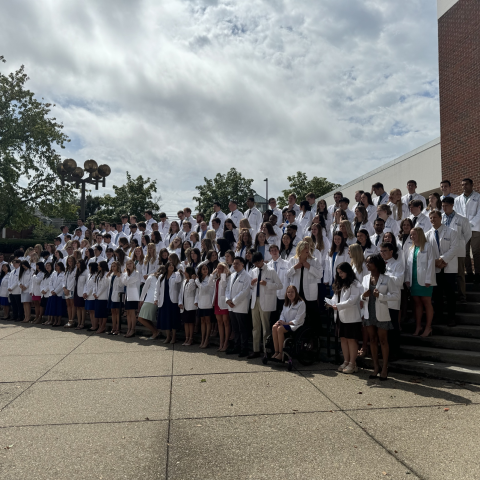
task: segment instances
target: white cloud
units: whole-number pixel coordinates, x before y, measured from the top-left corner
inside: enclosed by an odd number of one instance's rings
[[[65,123],[65,131],[73,140],[66,153],[80,162],[90,157],[113,166],[108,185],[124,183],[125,171],[156,178],[168,213],[191,204],[196,185],[233,166],[255,181],[254,186],[260,194],[264,193],[264,177],[269,176],[269,193],[276,195],[287,186],[286,176],[299,170],[343,183],[438,136],[439,128],[436,12],[435,3],[418,0],[399,2],[344,0],[301,1],[246,0],[241,2],[195,0],[74,2],[32,1],[4,3],[0,25],[0,42],[10,71],[24,63],[31,80],[28,86],[39,95],[56,103],[55,115]]]

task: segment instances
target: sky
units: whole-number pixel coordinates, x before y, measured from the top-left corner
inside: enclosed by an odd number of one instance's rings
[[[194,210],[195,186],[234,167],[250,179],[259,194],[265,196],[265,177],[269,178],[269,196],[277,196],[288,187],[287,176],[299,171],[343,184],[439,136],[438,56],[436,2],[421,0],[391,1],[379,0],[243,0],[239,2],[216,0],[105,0],[99,1],[23,0],[3,3],[0,19],[0,53],[8,61],[0,67],[3,73],[16,70],[23,63],[30,78],[27,85],[37,96],[56,104],[53,112],[71,141],[61,155],[82,165],[90,157],[113,168],[106,187],[93,194],[112,193],[111,186],[125,183],[125,171],[157,180],[163,210],[169,213],[189,205]]]

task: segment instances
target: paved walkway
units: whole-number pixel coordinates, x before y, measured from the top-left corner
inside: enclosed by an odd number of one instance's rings
[[[333,365],[319,364],[288,373],[286,369],[217,354],[211,349],[203,352],[196,347],[167,346],[137,337],[129,340],[66,330],[0,322],[0,476],[1,480],[110,479],[329,479],[447,479],[464,480],[480,478],[478,450],[480,442],[480,388],[396,374],[386,383],[368,380],[368,371],[349,376],[337,373]]]

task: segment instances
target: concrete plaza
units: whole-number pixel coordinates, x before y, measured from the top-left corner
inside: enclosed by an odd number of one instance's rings
[[[139,337],[131,338],[92,335],[88,332],[0,322],[0,480],[107,479],[366,479],[479,479],[480,475],[478,455],[480,414],[480,387],[395,374],[386,383],[368,379],[369,371],[347,376],[337,372],[333,364],[317,364],[287,372],[284,368],[215,353],[215,349],[201,350],[197,347],[168,346]]]

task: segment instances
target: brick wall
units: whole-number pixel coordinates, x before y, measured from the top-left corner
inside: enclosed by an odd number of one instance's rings
[[[465,177],[473,178],[475,190],[480,191],[480,0],[460,0],[438,20],[439,38],[439,76],[440,98],[441,138],[442,178],[451,180],[454,193],[461,193],[461,179]]]

